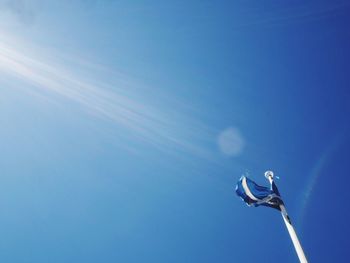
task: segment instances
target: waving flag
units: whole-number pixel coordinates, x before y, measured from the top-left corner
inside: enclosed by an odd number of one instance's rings
[[[272,182],[271,187],[260,186],[245,176],[242,176],[238,182],[236,187],[236,191],[237,195],[241,197],[243,201],[249,205],[257,206],[261,205],[271,207],[280,210],[280,207],[283,203],[280,196],[279,192],[274,182]]]
[[[274,181],[274,175],[272,171],[265,171],[265,177],[270,181],[270,187],[261,186],[256,183],[245,176],[242,176],[239,180],[236,186],[236,192],[238,196],[242,198],[244,202],[250,206],[259,206],[261,205],[274,208],[281,211],[282,216],[285,224],[289,233],[295,249],[301,263],[306,263],[308,262],[305,255],[295,231],[293,227],[284,204],[281,198],[280,194]]]

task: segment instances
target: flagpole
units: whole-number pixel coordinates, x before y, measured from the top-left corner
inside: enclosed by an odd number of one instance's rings
[[[289,217],[285,207],[283,203],[279,206],[285,224],[286,226],[292,241],[297,254],[299,259],[301,263],[308,263],[306,257],[299,240],[293,226],[292,227],[291,221]],[[265,176],[269,181],[272,186],[274,175],[272,171],[266,171]]]
[[[284,205],[280,205],[281,213],[286,226],[292,241],[297,254],[301,263],[306,263],[308,262],[305,255],[299,240],[295,231],[292,225],[289,217],[287,213],[286,209]]]

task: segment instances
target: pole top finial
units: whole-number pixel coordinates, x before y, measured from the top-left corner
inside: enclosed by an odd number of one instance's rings
[[[274,177],[274,173],[270,170],[266,171],[264,174],[266,179],[269,179],[267,180],[272,181]]]

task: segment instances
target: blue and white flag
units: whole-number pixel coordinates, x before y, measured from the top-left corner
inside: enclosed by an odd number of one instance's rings
[[[280,210],[280,205],[283,205],[283,202],[280,196],[280,194],[274,182],[271,182],[271,187],[267,187],[261,186],[256,183],[245,176],[242,176],[238,182],[236,186],[236,191],[237,195],[241,197],[246,204],[250,205],[257,206],[261,205],[271,207]]]

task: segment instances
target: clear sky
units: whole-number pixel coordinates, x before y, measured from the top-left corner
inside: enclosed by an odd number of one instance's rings
[[[236,182],[243,173],[260,184],[268,184],[262,173],[271,168],[280,178],[278,185],[310,262],[347,262],[349,257],[349,180],[350,50],[350,4],[346,0],[319,1],[192,1],[0,0],[0,262],[175,262],[298,262],[286,229],[278,212],[267,208],[249,208],[233,193]]]

